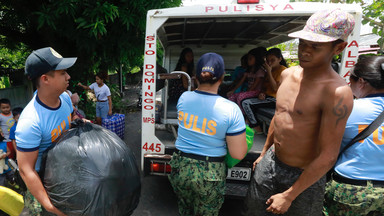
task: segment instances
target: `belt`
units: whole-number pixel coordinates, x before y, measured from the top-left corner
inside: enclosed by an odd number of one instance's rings
[[[179,155],[185,157],[198,160],[212,162],[223,162],[225,157],[224,156],[220,157],[213,157],[198,155],[190,153],[186,153],[181,151],[178,151]]]
[[[97,102],[107,102],[107,100],[102,100],[104,101],[100,100],[97,100]]]
[[[370,182],[372,183],[373,187],[384,187],[384,181],[374,180],[362,180],[350,179],[342,176],[335,172],[333,172],[332,179],[340,183],[344,183],[353,185],[366,186],[367,186],[367,183]]]

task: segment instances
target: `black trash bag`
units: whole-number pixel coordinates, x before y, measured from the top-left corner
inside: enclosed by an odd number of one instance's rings
[[[54,147],[48,151],[46,158],[43,182],[50,199],[55,207],[68,215],[86,215],[121,216],[130,215],[137,206],[139,202],[141,187],[140,173],[133,153],[117,135],[97,125],[89,123],[83,123],[65,132]]]

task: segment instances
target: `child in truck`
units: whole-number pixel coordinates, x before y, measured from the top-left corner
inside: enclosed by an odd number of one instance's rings
[[[263,66],[265,62],[266,48],[262,47],[257,48],[253,49],[248,52],[248,65],[247,72],[245,72],[241,78],[232,89],[227,93],[228,99],[238,104],[239,107],[242,108],[241,101],[247,98],[252,98],[258,96],[262,89],[263,82],[266,74],[266,71]],[[244,84],[245,82],[247,86],[246,89],[238,93],[234,93],[238,88]]]
[[[282,71],[288,67],[280,49],[278,48],[272,48],[267,51],[266,58],[267,62],[262,65],[267,71],[266,78],[264,83],[262,92],[258,96],[258,97],[246,99],[241,102],[242,106],[244,110],[245,116],[249,123],[250,127],[255,129],[257,133],[262,131],[259,125],[254,112],[259,108],[264,107],[269,107],[274,108],[276,101],[276,93],[278,88],[280,84],[281,75]]]

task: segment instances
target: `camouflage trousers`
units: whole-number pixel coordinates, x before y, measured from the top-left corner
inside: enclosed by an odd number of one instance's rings
[[[51,216],[56,215],[46,211],[37,200],[30,192],[29,190],[28,190],[23,193],[24,203],[24,208],[28,210],[29,215],[34,216]]]
[[[178,198],[179,213],[182,215],[192,215],[196,216],[199,215],[203,216],[218,215],[220,209],[224,201],[226,172],[226,166],[224,162],[208,162],[189,158],[180,156],[175,152],[170,163],[173,172],[169,175],[169,179]]]
[[[334,216],[338,215],[347,216],[369,215],[374,216],[380,216],[384,215],[384,187],[373,187],[372,183],[368,181],[367,186],[349,185],[351,184],[340,183],[334,180],[327,183],[326,188],[325,198],[323,212],[326,215]]]

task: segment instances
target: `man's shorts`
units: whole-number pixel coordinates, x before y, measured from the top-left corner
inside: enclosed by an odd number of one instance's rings
[[[96,102],[96,117],[107,118],[108,113],[109,109],[109,102],[108,100],[104,102]]]
[[[250,187],[247,194],[245,202],[246,206],[245,211],[245,215],[255,215],[259,216],[268,215],[274,215],[266,210],[269,206],[265,202],[273,195],[284,192],[293,185],[301,174],[303,170],[299,168],[289,166],[280,161],[275,155],[272,146],[262,159],[256,166],[255,172],[251,181]],[[325,176],[301,193],[292,203],[289,209],[284,215],[303,216],[321,216],[322,212],[325,184]]]
[[[366,216],[364,215],[380,216],[384,215],[384,187],[374,187],[370,181],[368,181],[367,186],[361,186],[342,183],[333,180],[327,183],[326,188],[324,207],[324,215],[330,215],[357,216],[357,215]]]
[[[189,158],[181,156],[177,153],[174,153],[170,164],[172,168],[172,172],[169,176],[169,179],[178,198],[179,213],[184,216],[193,215],[202,215],[207,216],[214,215],[218,215],[220,209],[224,201],[226,173],[226,166],[224,162],[208,162]]]

